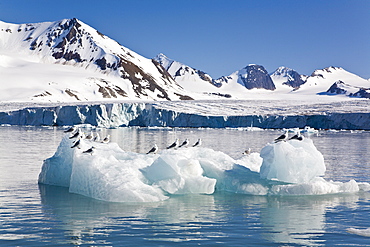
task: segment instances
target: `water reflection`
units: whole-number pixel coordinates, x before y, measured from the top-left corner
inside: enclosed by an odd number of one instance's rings
[[[322,245],[326,244],[319,238],[325,233],[325,217],[326,213],[330,208],[335,207],[345,202],[347,206],[354,207],[359,198],[356,194],[340,196],[339,195],[323,196],[310,196],[302,197],[298,196],[292,197],[269,197],[267,203],[264,208],[261,209],[261,222],[268,230],[262,235],[268,240],[279,243],[296,244],[307,246],[318,245]]]
[[[178,196],[162,202],[146,203],[113,203],[101,201],[74,194],[68,192],[68,188],[46,185],[39,185],[41,200],[45,214],[52,216],[54,220],[64,222],[60,225],[65,232],[67,241],[72,244],[77,244],[88,243],[91,236],[98,239],[102,237],[104,240],[108,236],[117,237],[117,230],[127,237],[126,242],[132,237],[142,237],[150,240],[167,239],[166,241],[187,241],[194,239],[194,235],[199,235],[197,230],[206,224],[212,224],[217,221],[217,216],[214,209],[215,205],[213,197],[205,195],[197,195],[185,197]],[[178,234],[179,231],[184,234]]]
[[[115,244],[117,240],[127,242],[134,241],[138,244],[159,243],[183,243],[195,241],[213,244],[216,239],[219,244],[224,243],[232,244],[233,237],[239,230],[244,242],[260,244],[261,240],[255,237],[260,234],[266,243],[296,244],[309,246],[316,245],[325,245],[325,240],[321,237],[325,234],[326,218],[326,213],[339,205],[355,210],[359,199],[357,194],[321,196],[268,197],[264,196],[252,196],[224,193],[217,193],[213,195],[201,195],[175,196],[163,202],[147,203],[113,203],[95,200],[75,194],[69,193],[67,188],[44,185],[40,185],[39,187],[44,214],[52,217],[54,222],[62,222],[58,225],[64,232],[65,242],[75,245],[100,243]]]

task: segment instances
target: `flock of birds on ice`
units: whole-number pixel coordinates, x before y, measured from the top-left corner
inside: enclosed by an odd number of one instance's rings
[[[101,141],[99,133],[95,133],[91,131],[91,133],[86,135],[85,133],[78,128],[73,126],[63,132],[71,133],[70,139],[76,139],[71,147],[72,148],[80,148],[81,140],[86,139],[84,140],[89,140],[95,142],[100,142],[106,144],[110,142],[110,135],[108,135]],[[291,140],[295,140],[302,141],[304,137],[301,134],[299,130],[294,136],[288,138],[288,131],[284,131],[286,132],[274,140],[275,143],[283,141]],[[180,144],[178,137],[173,143],[165,148],[168,149],[173,149],[187,147],[190,143],[188,137]],[[156,154],[159,149],[155,143],[154,146],[145,154]],[[95,148],[96,147],[92,146],[89,148],[81,153],[87,154],[91,154],[92,155]],[[199,138],[197,142],[192,145],[192,147],[197,147],[202,144],[202,140]],[[249,148],[242,153],[245,155],[249,155],[251,152],[251,148]]]
[[[104,143],[106,144],[110,142],[110,135],[108,135],[103,139],[101,140],[99,133],[95,133],[91,131],[91,133],[87,135],[82,131],[78,128],[74,126],[71,127],[64,131],[66,133],[71,133],[71,137],[70,135],[69,139],[76,139],[71,147],[72,148],[80,148],[81,140],[89,140],[91,141]],[[88,149],[82,152],[83,153],[88,154],[92,154],[95,147],[93,146]]]

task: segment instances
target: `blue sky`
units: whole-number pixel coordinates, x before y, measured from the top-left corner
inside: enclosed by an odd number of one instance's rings
[[[0,20],[12,23],[30,23],[48,21],[55,21],[66,18],[77,18],[117,41],[124,46],[150,59],[161,52],[171,58],[208,73],[215,78],[229,74],[250,64],[262,64],[270,73],[280,66],[286,66],[296,70],[302,74],[310,74],[316,69],[320,69],[330,66],[338,66],[366,78],[370,78],[370,0],[320,0],[305,1],[301,0],[243,0],[188,0],[184,1],[176,0],[97,1],[71,0],[56,1],[44,0],[0,0]]]

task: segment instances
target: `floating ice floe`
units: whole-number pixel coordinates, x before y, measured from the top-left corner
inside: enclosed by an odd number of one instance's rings
[[[308,126],[306,126],[301,130],[300,131],[301,133],[316,134],[319,132],[317,129],[312,128]]]
[[[349,228],[347,230],[349,233],[356,234],[361,236],[370,237],[370,228],[363,229]]]
[[[268,144],[262,149],[261,153],[252,153],[236,160],[222,152],[202,147],[191,147],[179,149],[162,150],[155,154],[144,154],[124,151],[115,143],[104,143],[81,139],[78,147],[72,148],[74,141],[67,133],[62,140],[55,154],[44,161],[39,177],[39,183],[60,186],[68,187],[70,192],[105,201],[122,202],[145,202],[162,201],[175,194],[212,194],[218,191],[256,195],[316,195],[338,193],[351,193],[370,190],[370,183],[358,183],[353,180],[346,183],[327,181],[321,177],[325,172],[325,166],[323,157],[309,138],[302,141],[292,140]],[[85,152],[94,146],[91,152]]]

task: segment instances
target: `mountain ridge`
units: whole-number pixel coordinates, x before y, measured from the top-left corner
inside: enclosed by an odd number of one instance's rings
[[[132,98],[155,99],[154,100],[192,99],[168,74],[158,63],[151,59],[145,58],[132,51],[75,18],[72,19],[64,19],[60,21],[29,24],[13,24],[1,23],[1,38],[3,41],[0,45],[0,51],[8,48],[9,44],[21,50],[21,52],[32,56],[39,57],[39,61],[55,64],[71,65],[97,71],[101,73],[115,77],[115,81],[112,86],[98,84],[96,92],[102,94],[103,98],[125,98],[129,96]],[[131,92],[127,92],[128,84],[124,90],[121,84],[131,83],[130,88]],[[69,90],[62,90],[71,96],[70,92],[79,90]],[[109,81],[106,78],[102,81]]]
[[[46,101],[53,102],[114,100],[181,100],[204,99],[221,99],[225,98],[240,99],[300,96],[331,95],[338,93],[339,96],[359,97],[369,98],[370,82],[339,67],[330,67],[315,71],[309,76],[301,75],[292,69],[285,67],[281,67],[269,74],[262,65],[251,64],[227,76],[223,76],[215,79],[205,72],[189,66],[160,54],[152,59],[146,58],[123,46],[119,43],[79,20],[74,18],[51,22],[46,22],[22,24],[13,24],[0,21],[0,81],[3,83],[1,101]],[[337,81],[343,81],[347,88],[353,88],[344,94],[342,90],[329,90]],[[336,86],[343,86],[337,82]]]
[[[361,89],[357,92],[352,91],[344,94],[345,95],[351,97],[357,97],[368,98],[369,93],[370,81],[362,78],[339,67],[330,66],[323,69],[317,69],[309,76],[300,74],[296,71],[290,68],[282,66],[278,68],[269,75],[262,65],[250,64],[245,67],[227,76],[223,76],[216,79],[212,78],[209,74],[202,72],[208,76],[208,81],[212,81],[214,86],[216,83],[218,88],[222,89],[224,85],[231,84],[239,84],[248,90],[255,89],[264,89],[272,91],[277,91],[287,93],[299,93],[306,94],[310,88],[317,88],[315,95],[335,95],[336,93],[329,92],[330,87],[334,85],[338,81],[347,80],[351,88],[356,88]],[[171,61],[171,64],[178,63],[182,65],[182,67],[190,68],[194,71],[201,71],[176,61],[168,58],[163,54],[161,54],[162,57],[166,57],[167,61]],[[186,85],[182,81],[181,85],[186,88]],[[198,80],[198,84],[202,84],[202,80]],[[176,81],[180,83],[175,76],[173,76]],[[260,82],[253,85],[255,81]],[[261,79],[262,75],[266,80]],[[344,95],[342,93],[338,93],[338,95]],[[182,76],[187,77],[184,73]],[[260,77],[256,76],[257,73]]]

